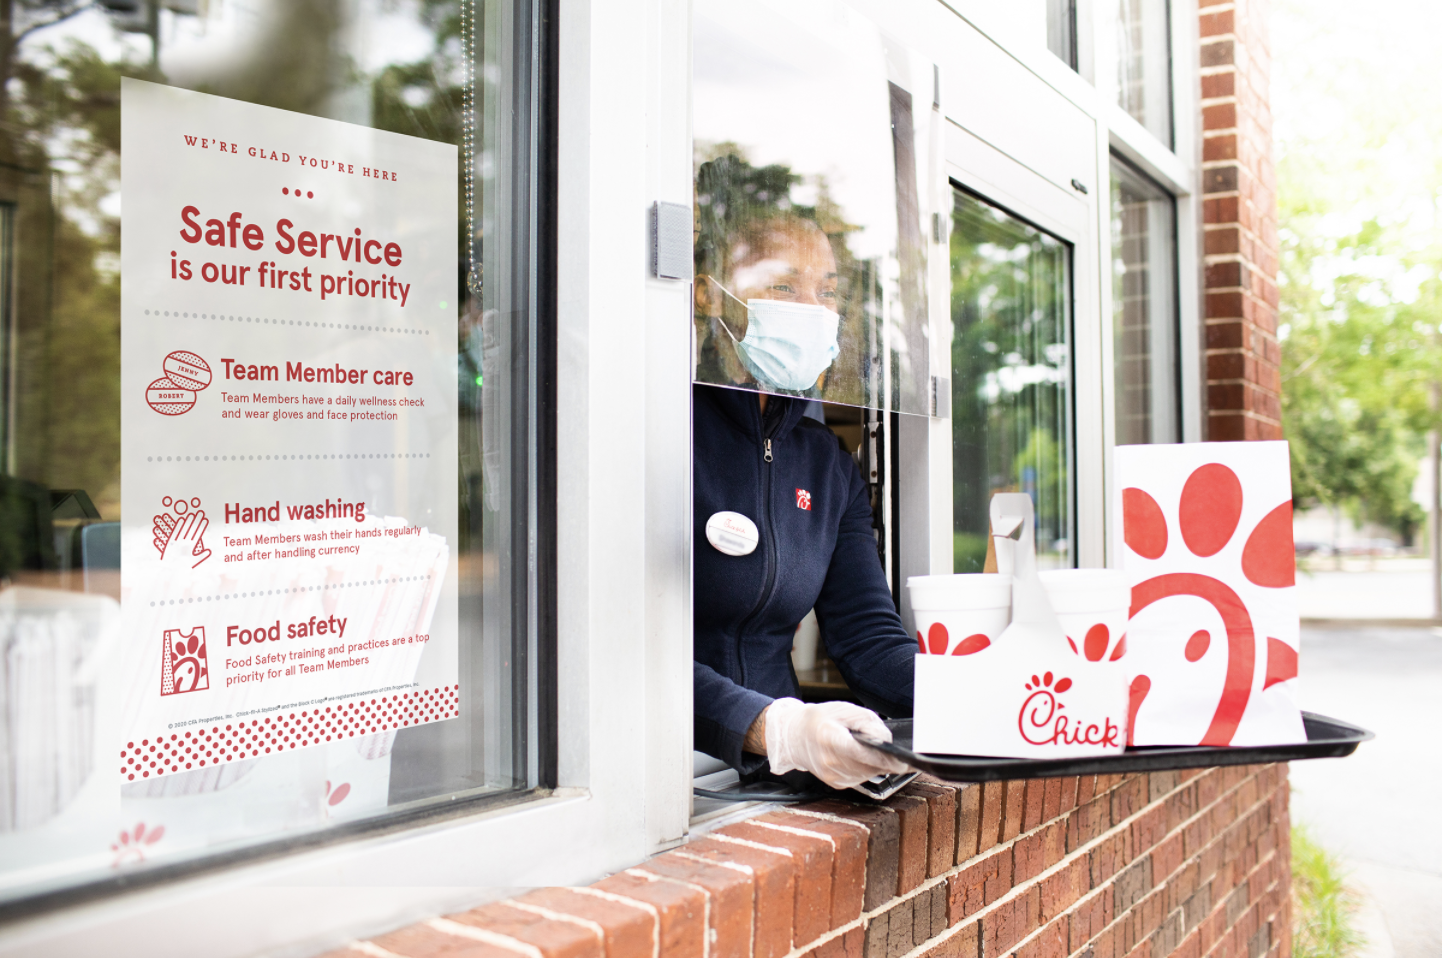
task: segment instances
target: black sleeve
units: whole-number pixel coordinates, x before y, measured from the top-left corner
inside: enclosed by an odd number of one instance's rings
[[[888,717],[912,716],[914,665],[917,644],[905,633],[879,560],[867,489],[851,459],[840,452],[841,465],[849,475],[850,501],[841,520],[837,539],[826,577],[815,607],[825,648],[848,684],[866,706]]]

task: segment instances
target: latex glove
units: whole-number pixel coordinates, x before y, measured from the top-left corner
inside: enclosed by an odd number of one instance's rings
[[[875,712],[850,703],[834,702],[807,704],[793,698],[780,698],[765,709],[765,739],[771,771],[776,775],[795,770],[806,770],[833,788],[851,787],[881,774],[908,772],[908,767],[895,759],[854,739],[849,730],[857,730],[880,740],[892,741],[892,733]]]

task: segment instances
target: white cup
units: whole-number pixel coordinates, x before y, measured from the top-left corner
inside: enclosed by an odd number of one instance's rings
[[[1110,569],[1064,569],[1043,571],[1039,575],[1049,601],[1074,651],[1089,661],[1115,661],[1125,654],[1124,636],[1131,602],[1131,585],[1127,572]]]
[[[968,655],[988,647],[1010,623],[1012,582],[1011,577],[994,573],[913,576],[906,581],[917,630],[916,636],[921,654],[948,655]]]

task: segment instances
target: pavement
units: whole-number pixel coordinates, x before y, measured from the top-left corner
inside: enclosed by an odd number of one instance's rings
[[[1296,588],[1302,619],[1425,620],[1434,616],[1431,582],[1432,572],[1429,560],[1404,558],[1348,558],[1340,561],[1341,569],[1331,568],[1338,563],[1330,559],[1313,562],[1297,573]]]
[[[1302,627],[1299,702],[1300,708],[1339,718],[1375,731],[1377,737],[1348,758],[1295,762],[1291,769],[1293,822],[1305,825],[1313,839],[1340,859],[1348,882],[1361,898],[1354,925],[1368,937],[1362,958],[1439,958],[1442,954],[1441,629],[1382,624]]]

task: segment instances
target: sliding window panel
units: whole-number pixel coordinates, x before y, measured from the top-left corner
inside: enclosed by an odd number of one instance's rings
[[[1118,105],[1168,148],[1174,146],[1172,96],[1169,0],[1119,0],[1115,22]]]
[[[1036,550],[1043,568],[1071,568],[1076,560],[1073,481],[1072,376],[1072,250],[1070,245],[968,192],[956,188],[950,250],[953,370],[952,376],[954,572],[982,572],[987,548],[989,500],[998,492],[1025,492],[1035,501]]]
[[[1115,444],[1169,443],[1181,440],[1178,298],[1176,292],[1176,198],[1123,162],[1115,158],[1111,164],[1111,217],[1113,297]]]

